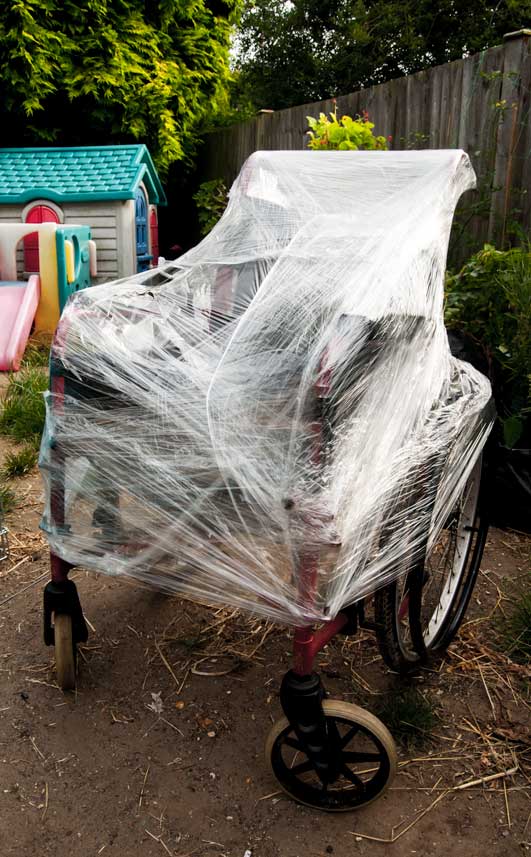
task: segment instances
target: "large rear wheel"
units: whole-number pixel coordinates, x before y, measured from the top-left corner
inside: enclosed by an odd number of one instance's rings
[[[399,672],[406,672],[431,656],[443,653],[454,637],[465,615],[479,569],[488,529],[488,522],[481,501],[482,461],[481,456],[474,466],[437,539],[428,549],[423,560],[403,576],[375,594],[375,616],[378,642],[382,656],[390,667]]]

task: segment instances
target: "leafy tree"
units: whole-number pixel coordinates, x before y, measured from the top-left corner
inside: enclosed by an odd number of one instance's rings
[[[230,38],[241,0],[56,0],[4,0],[0,5],[0,62],[2,70],[2,96],[0,100],[0,119],[3,145],[92,144],[141,141],[148,144],[163,174],[173,162],[191,156],[200,125],[227,106],[227,85],[230,78],[229,61]]]
[[[238,89],[242,95],[250,95],[256,107],[277,109],[346,93],[455,59],[500,43],[504,33],[521,28],[531,17],[531,0],[503,0],[487,2],[483,0],[252,0],[245,5],[236,42],[236,67],[239,71]]]

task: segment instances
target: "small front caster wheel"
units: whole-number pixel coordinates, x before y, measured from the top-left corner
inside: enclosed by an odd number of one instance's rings
[[[369,712],[355,705],[336,700],[324,700],[323,706],[335,773],[333,782],[321,783],[294,730],[285,717],[277,721],[271,729],[266,744],[266,759],[282,789],[297,801],[313,808],[328,811],[346,811],[365,806],[383,794],[392,782],[397,768],[396,748],[392,736],[382,722]]]
[[[75,689],[76,681],[76,648],[73,641],[72,626],[72,618],[69,614],[63,613],[56,613],[54,616],[54,636],[55,658],[57,681],[60,687],[64,690],[71,690]]]

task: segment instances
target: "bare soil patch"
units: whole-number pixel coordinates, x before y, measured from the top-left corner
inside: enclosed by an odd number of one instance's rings
[[[67,853],[72,857],[186,857],[245,857],[303,857],[367,855],[442,855],[513,857],[531,849],[529,669],[510,662],[496,647],[496,618],[511,607],[507,599],[529,564],[531,540],[520,533],[492,530],[471,609],[459,638],[443,662],[409,680],[433,702],[439,721],[420,749],[400,748],[400,771],[387,796],[355,814],[325,815],[301,807],[282,795],[262,756],[267,731],[280,712],[277,694],[281,678],[289,663],[290,639],[287,631],[226,611],[216,611],[80,569],[74,573],[84,609],[94,631],[83,650],[77,693],[64,695],[55,684],[53,652],[42,644],[42,590],[48,570],[47,548],[37,528],[41,507],[40,477],[36,471],[13,482],[20,504],[9,517],[11,557],[0,565],[0,853],[2,857]],[[320,668],[330,695],[375,709],[386,694],[395,694],[404,683],[385,669],[370,633],[335,641],[320,656]],[[14,445],[0,438],[0,456]]]

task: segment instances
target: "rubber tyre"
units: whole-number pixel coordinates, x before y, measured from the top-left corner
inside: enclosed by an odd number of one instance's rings
[[[420,665],[424,657],[412,647],[407,649],[402,640],[397,619],[398,581],[394,582],[376,592],[374,598],[375,632],[379,650],[382,658],[387,666],[395,672],[404,675],[412,671]],[[409,576],[411,580],[411,571]]]
[[[361,707],[338,700],[330,699],[323,701],[323,709],[326,717],[342,719],[361,726],[376,737],[384,750],[388,760],[388,772],[385,782],[376,795],[370,799],[352,806],[329,807],[303,800],[291,791],[286,785],[278,779],[273,762],[275,746],[282,733],[289,728],[289,722],[285,716],[275,722],[270,731],[266,741],[265,752],[266,763],[270,768],[281,789],[297,802],[315,809],[328,812],[346,812],[365,807],[382,796],[387,790],[393,781],[397,768],[397,762],[396,745],[388,729],[377,717]]]
[[[57,681],[62,690],[71,690],[75,689],[76,683],[76,652],[72,632],[72,619],[70,615],[65,613],[54,614],[54,629],[55,661]]]
[[[401,674],[405,674],[434,658],[442,656],[454,638],[463,620],[472,594],[479,570],[488,531],[488,521],[482,494],[482,485],[485,475],[484,470],[481,475],[474,516],[476,535],[475,541],[471,541],[464,559],[456,591],[443,624],[430,644],[426,647],[421,620],[422,600],[425,575],[423,561],[409,572],[406,579],[406,587],[408,594],[408,620],[411,643],[409,647],[404,644],[398,619],[398,596],[400,583],[395,581],[375,593],[374,604],[376,633],[379,649],[384,662],[393,670]],[[469,482],[462,488],[464,493]]]

